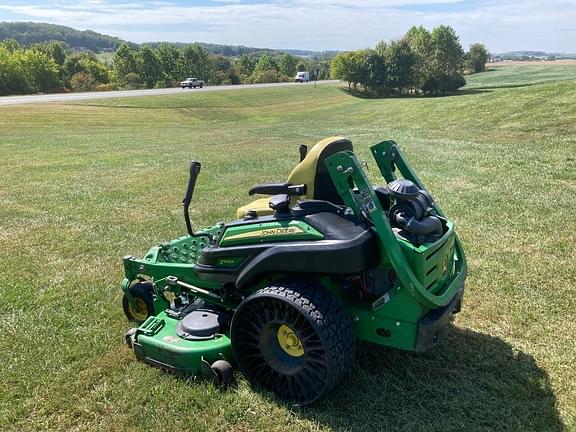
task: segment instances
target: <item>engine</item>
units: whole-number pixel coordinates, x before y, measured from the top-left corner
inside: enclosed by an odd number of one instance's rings
[[[398,179],[388,184],[387,188],[377,188],[376,192],[382,205],[388,212],[391,225],[400,235],[410,242],[418,245],[426,242],[434,241],[443,235],[444,229],[442,222],[439,217],[433,214],[432,203],[433,205],[433,198],[427,191],[420,189],[411,181],[406,179]]]

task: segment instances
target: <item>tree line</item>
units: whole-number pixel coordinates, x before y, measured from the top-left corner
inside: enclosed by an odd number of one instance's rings
[[[213,85],[288,81],[293,79],[297,71],[306,70],[318,70],[318,79],[326,79],[329,75],[329,61],[320,57],[308,59],[300,58],[287,53],[247,53],[234,57],[228,57],[221,54],[214,54],[198,43],[192,44],[179,48],[173,44],[161,43],[154,47],[146,46],[136,49],[122,44],[113,57],[112,66],[121,85],[132,86],[145,85],[147,88],[173,86],[186,77],[196,77],[204,80]]]
[[[11,39],[0,42],[0,95],[23,94],[42,92],[81,91],[173,87],[187,77],[197,77],[211,85],[292,81],[297,71],[308,71],[319,80],[334,78],[343,80],[356,90],[383,96],[394,94],[443,94],[451,92],[464,85],[464,70],[482,71],[488,55],[484,45],[476,44],[465,55],[455,33],[450,27],[440,26],[430,32],[421,27],[413,27],[402,39],[389,42],[380,42],[375,48],[337,54],[327,53],[304,58],[287,53],[264,51],[254,51],[231,57],[211,52],[200,44],[179,45],[167,43],[139,46],[122,42],[116,52],[97,55],[91,51],[74,51],[62,42],[37,43],[24,46]]]
[[[123,43],[107,61],[92,51],[76,52],[60,42],[37,43],[24,47],[14,40],[0,41],[0,95],[21,94],[40,92],[77,91],[171,87],[188,77],[197,77],[212,85],[287,81],[293,79],[298,70],[316,71],[318,80],[329,78],[330,59],[326,57],[301,58],[287,53],[271,52],[255,52],[232,57],[212,53],[198,43],[178,47],[173,44],[161,43],[152,47],[144,45],[140,47]]]
[[[430,31],[421,26],[413,26],[401,39],[388,42],[380,41],[375,48],[337,54],[331,62],[331,77],[347,82],[350,89],[378,96],[418,94],[441,95],[453,92],[465,85],[464,72],[482,72],[489,54],[482,44],[474,44],[469,52],[465,53],[455,32],[451,27],[441,25]]]

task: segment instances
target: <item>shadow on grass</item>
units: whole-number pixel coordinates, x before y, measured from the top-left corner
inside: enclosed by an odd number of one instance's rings
[[[555,397],[547,373],[539,367],[531,356],[515,350],[501,339],[467,330],[452,328],[450,333],[439,347],[424,355],[403,352],[369,344],[362,344],[358,350],[354,369],[329,397],[311,409],[301,411],[300,415],[335,430],[358,431],[540,431],[564,431],[565,427],[557,413]]]
[[[470,95],[492,92],[490,88],[481,88],[461,89],[453,93],[442,95],[425,95],[421,94],[417,95],[413,94],[401,95],[397,94],[391,95],[380,96],[363,92],[345,87],[341,87],[340,90],[349,95],[361,99],[374,99],[378,100],[385,99],[432,99]]]

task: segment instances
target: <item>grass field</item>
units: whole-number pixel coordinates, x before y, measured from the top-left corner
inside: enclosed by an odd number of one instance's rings
[[[91,431],[159,430],[228,431],[576,431],[576,103],[576,81],[553,82],[524,87],[489,89],[500,74],[515,75],[514,69],[487,73],[469,80],[486,89],[446,98],[356,99],[332,85],[207,93],[62,104],[0,107],[0,431],[54,430]],[[188,158],[204,162],[191,214],[197,226],[232,218],[236,207],[248,201],[247,191],[253,183],[282,180],[296,162],[298,143],[310,144],[333,133],[351,137],[361,158],[369,159],[368,146],[388,137],[397,141],[447,214],[456,221],[470,264],[465,305],[447,339],[430,354],[418,355],[367,345],[359,346],[356,363],[347,378],[328,398],[309,410],[293,409],[251,389],[238,374],[234,388],[223,393],[203,381],[195,382],[170,375],[136,361],[122,341],[129,326],[120,307],[121,256],[143,254],[151,244],[184,233],[180,202],[185,188]],[[371,162],[369,175],[376,178],[376,167]]]
[[[466,77],[467,83],[467,88],[480,88],[484,89],[522,86],[540,84],[555,81],[576,80],[576,63],[568,64],[559,62],[559,64],[518,64],[501,66],[497,64],[493,65],[489,65],[486,72],[472,75]]]

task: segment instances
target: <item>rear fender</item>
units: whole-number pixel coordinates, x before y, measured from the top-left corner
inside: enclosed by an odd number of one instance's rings
[[[368,230],[350,240],[324,240],[312,242],[287,243],[273,247],[261,253],[252,260],[242,269],[237,278],[236,285],[239,289],[246,289],[269,274],[276,273],[303,275],[347,275],[360,273],[377,265],[379,261],[378,253],[374,253],[377,249],[376,239]]]

